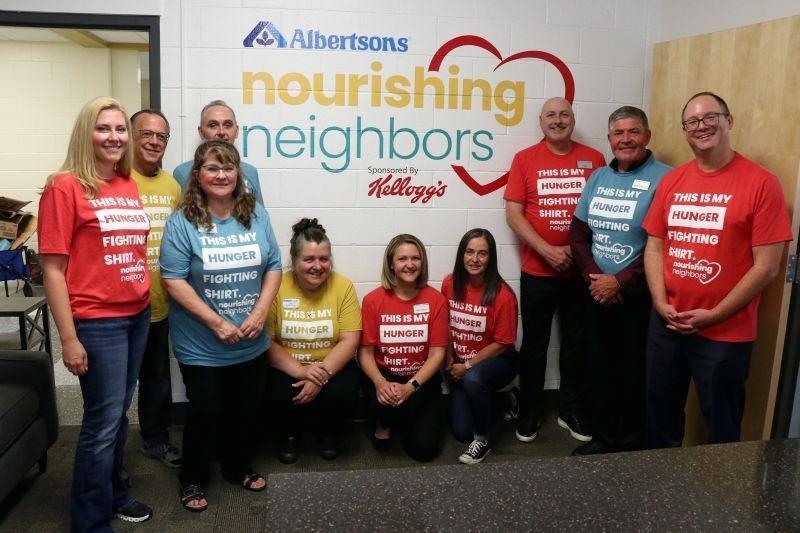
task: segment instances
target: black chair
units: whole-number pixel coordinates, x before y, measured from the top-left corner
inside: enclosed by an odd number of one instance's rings
[[[52,361],[49,354],[42,352],[14,350],[0,350],[0,502],[4,499],[38,462],[39,473],[45,472],[47,467],[47,450],[58,438],[58,418]]]

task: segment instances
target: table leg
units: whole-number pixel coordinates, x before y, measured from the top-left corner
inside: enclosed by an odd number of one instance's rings
[[[20,335],[21,347],[22,350],[28,350],[28,341],[26,333],[26,316],[24,312],[19,318]]]

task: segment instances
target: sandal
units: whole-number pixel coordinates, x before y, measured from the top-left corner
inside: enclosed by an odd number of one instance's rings
[[[242,486],[246,490],[253,492],[260,492],[265,490],[267,485],[266,482],[266,478],[260,474],[256,473],[242,474],[239,478],[225,478],[228,482]],[[260,480],[265,483],[260,487],[253,486]]]
[[[191,512],[202,512],[206,510],[208,506],[208,503],[205,494],[200,486],[192,483],[180,484],[180,500],[184,509]],[[190,505],[191,503],[200,501],[201,500],[206,500],[206,504],[202,506]]]

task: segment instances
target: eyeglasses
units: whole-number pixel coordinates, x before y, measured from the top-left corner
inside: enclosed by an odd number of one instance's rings
[[[682,122],[683,129],[686,131],[693,131],[697,130],[701,122],[710,127],[716,126],[718,124],[720,115],[721,116],[729,117],[729,113],[725,112],[716,112],[712,113],[709,113],[699,118],[691,118]]]
[[[154,136],[162,143],[167,143],[171,135],[168,133],[155,132],[150,130],[137,130],[137,133],[142,137],[148,139]]]
[[[233,165],[227,165],[220,167],[216,165],[203,165],[200,167],[213,176],[218,176],[221,172],[227,175],[233,174],[237,172],[237,167]]]

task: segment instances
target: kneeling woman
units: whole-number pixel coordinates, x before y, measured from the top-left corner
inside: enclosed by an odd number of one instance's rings
[[[474,464],[482,461],[490,451],[488,436],[492,414],[491,394],[509,383],[518,372],[518,356],[514,346],[517,334],[518,311],[515,295],[499,274],[496,244],[492,234],[487,230],[478,228],[468,231],[460,241],[452,274],[444,278],[442,292],[448,300],[450,319],[450,341],[447,352],[447,373],[451,381],[451,425],[455,438],[463,442],[472,442],[458,460],[466,464]]]
[[[267,213],[245,186],[238,153],[234,146],[222,141],[207,141],[197,148],[191,175],[182,204],[166,223],[160,255],[162,278],[172,301],[169,317],[175,355],[180,365],[189,403],[183,438],[184,459],[180,474],[182,505],[189,511],[202,511],[208,506],[203,490],[209,479],[209,465],[218,439],[223,478],[254,492],[266,488],[265,477],[255,473],[251,465],[257,410],[264,388],[264,355],[270,344],[264,326],[268,311],[280,284],[281,274],[280,254]]]
[[[376,424],[373,442],[380,451],[389,448],[391,434],[396,431],[400,433],[406,454],[419,461],[434,459],[440,451],[443,432],[441,404],[441,379],[439,373],[444,357],[447,340],[447,310],[446,301],[443,295],[428,285],[428,264],[424,246],[416,237],[402,233],[391,240],[385,251],[381,279],[383,285],[365,296],[362,307],[363,334],[358,359],[360,366],[369,380],[365,385],[365,392],[376,419]]]
[[[272,415],[276,416],[277,433],[281,439],[279,458],[282,463],[294,463],[297,458],[297,436],[304,426],[314,429],[319,439],[322,458],[330,460],[339,455],[338,436],[355,402],[358,393],[359,373],[354,358],[360,339],[361,315],[357,296],[351,280],[332,271],[331,245],[324,228],[314,219],[305,218],[294,224],[290,247],[291,269],[284,273],[278,295],[271,307],[268,320],[269,331],[273,341],[268,352],[269,371],[267,377],[267,388],[274,407]]]

